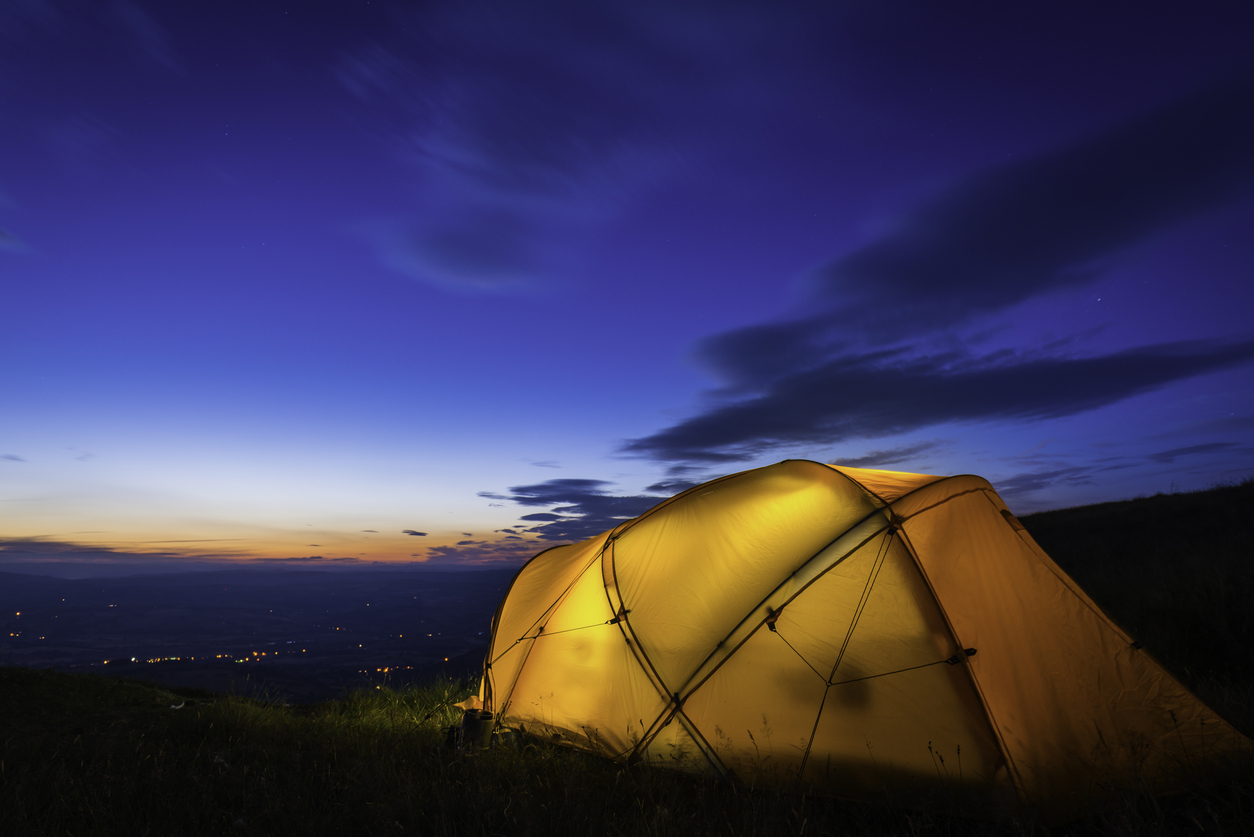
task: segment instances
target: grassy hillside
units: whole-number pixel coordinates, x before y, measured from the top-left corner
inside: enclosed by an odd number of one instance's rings
[[[0,834],[293,834],[670,835],[737,834],[1016,834],[1040,831],[1033,823],[992,824],[830,799],[744,790],[646,768],[625,768],[582,754],[534,742],[472,755],[446,747],[444,730],[460,716],[449,704],[469,693],[469,683],[440,682],[401,691],[380,689],[313,706],[290,706],[200,692],[176,692],[141,682],[0,667]],[[1036,538],[1103,606],[1208,702],[1247,733],[1254,732],[1251,615],[1254,596],[1254,482],[1239,486],[1038,514],[1023,519]],[[1254,770],[1238,769],[1166,800],[1129,793],[1111,811],[1056,831],[1069,834],[1254,834]]]
[[[1092,505],[1025,516],[1022,521],[1038,543],[1123,627],[1206,702],[1249,735],[1254,733],[1254,479],[1239,484],[1193,493],[1155,496],[1128,501]]]

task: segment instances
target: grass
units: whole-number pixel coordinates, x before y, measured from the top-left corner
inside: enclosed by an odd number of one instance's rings
[[[1041,546],[1115,620],[1202,699],[1248,735],[1254,735],[1254,479],[1205,491],[1166,495],[1045,512],[1023,517],[1022,522]]]
[[[470,684],[440,680],[416,689],[359,691],[339,701],[300,706],[162,687],[144,682],[0,667],[0,834],[63,835],[461,834],[472,835],[874,835],[1041,834],[1045,829],[1030,820],[996,823],[923,814],[895,807],[753,790],[639,766],[623,767],[592,756],[534,741],[469,755],[447,746],[445,732],[461,715],[451,704],[470,693]],[[1254,482],[1196,494],[1167,496],[1028,516],[1023,521],[1046,549],[1114,616],[1219,712],[1247,733],[1254,732],[1250,707],[1254,677],[1250,612],[1254,601]],[[1129,792],[1106,812],[1053,831],[1060,835],[1254,834],[1254,770],[1247,764],[1207,778],[1169,799]]]

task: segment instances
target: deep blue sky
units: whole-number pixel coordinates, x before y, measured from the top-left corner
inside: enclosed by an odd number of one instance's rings
[[[1207,486],[1254,474],[1254,61],[1254,12],[1248,4],[1014,3],[288,2],[157,3],[24,0],[0,6],[0,561],[149,558],[171,567],[199,558],[518,561],[544,546],[599,531],[693,481],[790,457],[920,472],[983,474],[1019,512]]]

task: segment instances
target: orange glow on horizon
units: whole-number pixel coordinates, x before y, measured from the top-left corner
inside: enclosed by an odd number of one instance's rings
[[[549,545],[533,538],[520,543],[492,533],[476,537],[477,550],[458,546],[472,526],[458,526],[456,531],[431,534],[415,544],[416,539],[397,530],[396,534],[372,534],[368,537],[355,532],[244,532],[204,531],[193,525],[183,532],[151,532],[102,529],[88,534],[49,535],[31,539],[21,530],[6,531],[21,523],[10,519],[7,526],[0,525],[0,538],[28,539],[47,543],[51,548],[33,561],[111,564],[149,563],[176,566],[180,563],[214,563],[224,567],[264,565],[314,567],[343,567],[394,564],[398,566],[427,564],[447,550],[458,550],[465,555],[458,560],[470,567],[490,561],[479,557],[499,548],[520,563]]]

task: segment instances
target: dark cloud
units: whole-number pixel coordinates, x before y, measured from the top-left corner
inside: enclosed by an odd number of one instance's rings
[[[957,350],[941,355],[923,347],[956,328],[1051,291],[1092,281],[1104,260],[1162,228],[1221,205],[1247,192],[1254,176],[1254,81],[1245,78],[1208,90],[1078,144],[969,178],[911,213],[883,237],[833,262],[815,275],[806,317],[733,330],[705,340],[696,351],[725,385],[699,414],[623,446],[624,452],[672,463],[672,475],[710,466],[749,460],[777,446],[831,444],[855,438],[881,438],[943,422],[1060,417],[1100,407],[1177,381],[1250,361],[1254,342],[1164,344],[1091,357],[1003,353],[976,357]],[[1048,351],[1073,351],[1064,340]]]
[[[484,543],[465,546],[440,546],[429,549],[422,563],[431,565],[520,564],[533,556],[538,551],[536,543],[529,541],[507,542],[501,541],[493,543]]]
[[[363,533],[378,533],[377,530],[359,530]]]
[[[403,530],[403,533],[412,536],[427,536],[428,533],[411,530]]]
[[[1155,462],[1166,464],[1174,463],[1177,457],[1202,454],[1209,454],[1225,452],[1232,453],[1234,449],[1240,447],[1238,443],[1230,442],[1212,442],[1176,448],[1151,454],[1148,458]],[[1242,453],[1250,453],[1247,449]]]
[[[885,450],[874,450],[860,457],[832,459],[829,464],[849,467],[872,468],[904,462],[914,461],[921,454],[936,450],[941,445],[937,441],[927,441]]]
[[[363,563],[361,559],[354,557],[327,558],[319,555],[305,556],[278,558],[265,558],[253,559],[258,563],[270,565],[290,565],[313,564],[323,565],[330,564],[350,564]]]
[[[755,387],[849,350],[850,340],[887,343],[967,322],[975,317],[1008,308],[1045,292],[1093,281],[1104,259],[1166,226],[1218,206],[1247,192],[1254,173],[1254,80],[1244,79],[1204,92],[1074,146],[973,176],[906,216],[892,232],[817,272],[811,305],[825,310],[792,321],[751,326],[708,338],[698,349],[699,356],[732,387]]]
[[[511,501],[524,506],[543,506],[563,502],[567,497],[600,492],[601,487],[611,485],[608,481],[591,479],[565,478],[550,480],[539,484],[509,488],[509,494],[500,494],[489,492],[479,492],[478,496],[491,499]]]
[[[236,552],[217,552],[210,554],[191,554],[163,551],[133,551],[89,544],[70,543],[44,537],[0,538],[0,570],[72,578],[143,573],[163,573],[210,569],[239,565],[238,559],[252,556]]]
[[[109,547],[69,543],[40,537],[34,538],[0,538],[0,555],[7,557],[72,557],[78,559],[93,559],[106,560],[115,559],[128,560],[144,559],[160,561],[185,557],[175,553],[161,552],[141,553],[116,550]]]
[[[24,462],[28,461],[18,455],[10,454],[3,454],[5,455],[0,455],[0,459],[17,462]]]
[[[538,484],[512,487],[506,495],[482,492],[480,496],[511,501],[523,506],[552,506],[551,511],[525,514],[519,519],[541,524],[521,531],[533,533],[544,541],[580,541],[612,528],[622,522],[637,516],[663,500],[665,496],[646,495],[618,496],[610,494],[605,490],[612,484],[602,480],[569,478],[551,480]]]
[[[668,496],[672,496],[693,487],[700,483],[682,479],[669,479],[658,482],[646,487],[646,491],[652,492]]]
[[[1074,486],[1089,485],[1093,484],[1092,473],[1093,469],[1083,466],[1072,466],[1045,471],[1040,471],[1020,474],[1006,479],[996,480],[994,484],[997,491],[1003,498],[1011,498],[1038,491],[1058,485]]]
[[[842,299],[864,295],[868,303],[893,301],[892,311],[877,307],[858,311],[898,320],[898,330],[951,324],[977,312],[1005,308],[1050,289],[1091,279],[1093,262],[1164,227],[1243,194],[1254,172],[1254,79],[1244,79],[1178,103],[1078,145],[975,177],[908,217],[899,231],[838,261],[822,277],[828,290]],[[907,321],[900,323],[904,307]]]
[[[1254,430],[1254,416],[1233,414],[1224,417],[1198,422],[1189,429],[1200,433],[1234,433]],[[1155,438],[1175,438],[1178,434],[1174,432],[1159,435]]]
[[[1049,358],[1000,354],[977,359],[955,354],[903,358],[889,354],[839,357],[812,369],[773,381],[762,395],[718,406],[651,436],[628,442],[625,451],[665,461],[721,464],[749,460],[773,446],[834,444],[844,440],[897,434],[948,421],[1056,418],[1100,407],[1180,380],[1254,360],[1254,341],[1226,343],[1200,341],[1154,345],[1097,357]]]

